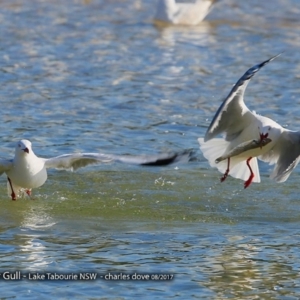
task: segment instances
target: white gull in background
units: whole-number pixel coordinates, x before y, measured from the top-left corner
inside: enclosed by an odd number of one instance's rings
[[[156,14],[154,19],[157,21],[174,24],[183,25],[196,25],[199,23],[207,16],[216,0],[158,0],[157,9]]]
[[[206,133],[204,139],[199,137],[200,148],[212,167],[215,167],[224,174],[221,178],[223,182],[228,175],[240,179],[245,180],[244,187],[247,188],[252,182],[260,182],[260,176],[257,161],[257,157],[262,160],[271,164],[277,163],[270,177],[281,183],[286,180],[299,161],[300,149],[300,132],[293,132],[285,129],[274,121],[266,117],[262,116],[250,111],[244,103],[244,96],[245,90],[251,78],[265,65],[277,57],[277,55],[249,69],[239,80],[235,85],[216,113]],[[214,138],[218,135],[223,133],[225,138]]]
[[[51,168],[72,170],[76,170],[91,164],[97,164],[114,161],[132,164],[155,166],[161,166],[166,165],[180,161],[189,160],[191,153],[190,151],[184,151],[181,153],[164,153],[156,155],[144,155],[136,156],[95,153],[81,153],[67,154],[47,159],[36,156],[32,149],[32,145],[30,141],[26,140],[20,140],[17,144],[15,150],[15,156],[12,160],[0,159],[0,176],[5,172],[7,176],[7,187],[9,196],[14,200],[21,196],[26,192],[30,197],[32,188],[37,188],[43,185],[47,179],[47,169]]]

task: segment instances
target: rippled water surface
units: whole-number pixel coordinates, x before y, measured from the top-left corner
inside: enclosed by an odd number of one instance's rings
[[[203,23],[195,27],[166,26],[158,27],[152,23],[155,7],[153,0],[28,1],[8,0],[0,2],[0,49],[1,157],[12,157],[15,142],[22,138],[31,139],[35,153],[45,157],[81,151],[123,154],[156,153],[161,151],[195,149],[197,159],[192,162],[157,168],[110,164],[85,168],[74,173],[50,169],[48,183],[34,191],[35,200],[23,199],[11,201],[6,194],[6,177],[0,177],[0,273],[20,271],[24,274],[46,273],[73,274],[96,272],[99,279],[87,281],[33,281],[26,278],[17,281],[0,279],[1,299],[38,299],[71,298],[102,299],[106,298],[125,299],[136,297],[147,299],[298,299],[300,294],[300,233],[299,166],[286,183],[277,184],[268,178],[271,168],[267,165],[261,165],[262,182],[244,190],[242,181],[229,178],[222,185],[219,181],[220,174],[209,166],[198,149],[197,138],[203,135],[222,99],[241,75],[251,66],[281,52],[281,56],[260,71],[249,84],[245,100],[249,107],[291,129],[300,129],[299,93],[300,4],[297,0],[251,1],[221,0]],[[136,274],[166,274],[174,279],[165,281],[105,280],[105,274],[130,275]]]

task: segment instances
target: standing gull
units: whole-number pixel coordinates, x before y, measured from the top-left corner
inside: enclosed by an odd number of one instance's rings
[[[211,9],[216,0],[158,0],[157,9],[155,17],[155,20],[167,23],[175,24],[179,25],[196,25],[204,19]]]
[[[157,155],[142,155],[138,156],[118,155],[95,153],[81,153],[67,154],[47,159],[36,156],[32,149],[32,145],[30,141],[26,140],[20,140],[17,144],[15,150],[15,156],[12,160],[0,159],[0,176],[5,172],[7,176],[7,185],[8,195],[14,200],[21,196],[25,191],[30,197],[32,188],[37,188],[43,185],[47,179],[47,169],[51,168],[72,170],[76,170],[91,164],[97,164],[114,161],[126,163],[153,166],[161,166],[166,165],[183,160],[189,159],[191,152],[189,151],[184,151],[181,153],[164,153]]]
[[[291,134],[274,121],[266,117],[262,116],[250,111],[244,103],[244,94],[247,86],[251,78],[265,65],[277,57],[277,55],[251,68],[239,79],[230,92],[217,111],[206,133],[204,139],[199,137],[200,148],[212,167],[215,167],[224,174],[221,178],[222,183],[229,175],[235,178],[245,180],[244,187],[245,189],[253,182],[260,182],[260,176],[257,161],[257,157],[270,163],[278,163],[271,177],[279,181],[285,181],[291,171],[289,164],[295,162],[295,153],[291,159],[285,158],[284,164],[280,162],[283,160],[280,150],[283,148],[288,151],[288,146],[281,145],[282,139],[289,139]],[[226,136],[223,138],[214,138],[222,133]],[[291,143],[297,138],[292,139]],[[296,149],[300,149],[300,145]],[[299,135],[296,136],[299,140]]]

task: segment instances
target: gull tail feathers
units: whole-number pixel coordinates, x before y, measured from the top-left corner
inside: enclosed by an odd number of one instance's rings
[[[231,164],[229,175],[230,175],[235,178],[241,179],[245,181],[249,178],[250,174],[250,171],[247,165],[245,160],[239,160],[233,157],[230,161],[230,166]],[[250,160],[249,164],[254,174],[254,177],[252,181],[257,183],[261,182],[259,169],[257,159],[258,158],[254,157]]]
[[[200,148],[204,156],[208,161],[211,167],[217,168],[220,172],[224,174],[227,168],[227,159],[217,163],[215,161],[217,158],[222,156],[227,148],[229,143],[225,140],[220,138],[216,138],[205,142],[203,138],[199,138],[198,141],[200,145]],[[246,163],[245,159],[237,157],[230,157],[230,168],[229,175],[236,178],[246,181],[250,175],[250,171]],[[260,175],[258,166],[256,158],[252,158],[249,163],[254,174],[253,182],[260,182]]]
[[[221,161],[220,163],[216,163],[215,160],[223,155],[226,148],[228,147],[229,143],[223,139],[219,138],[209,140],[209,141],[205,142],[203,138],[198,138],[198,141],[200,145],[200,148],[204,156],[208,161],[211,167],[213,167],[217,168],[221,172],[225,172],[225,171],[227,167],[227,160]]]

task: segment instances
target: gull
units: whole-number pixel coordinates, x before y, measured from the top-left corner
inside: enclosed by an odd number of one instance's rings
[[[206,133],[204,138],[199,138],[200,148],[204,156],[208,161],[211,167],[215,167],[224,174],[221,178],[221,183],[230,175],[235,178],[245,180],[244,187],[245,189],[253,182],[260,182],[260,175],[256,157],[271,164],[277,163],[271,177],[277,181],[285,181],[298,162],[300,151],[300,143],[296,144],[300,139],[300,133],[288,131],[271,119],[260,115],[253,111],[251,112],[244,103],[244,96],[247,85],[253,76],[264,66],[280,55],[279,54],[249,69],[238,81],[234,86],[217,111]],[[215,138],[220,134],[224,134],[225,138]]]
[[[0,175],[6,172],[7,178],[7,187],[8,195],[14,200],[26,193],[29,197],[33,188],[37,188],[43,185],[47,179],[47,169],[50,168],[71,170],[72,171],[91,164],[98,164],[106,162],[116,161],[126,163],[153,166],[161,166],[189,159],[191,151],[187,150],[180,153],[163,153],[156,155],[142,155],[136,156],[107,154],[99,153],[83,153],[65,154],[51,158],[43,158],[36,156],[32,149],[31,141],[23,139],[18,142],[15,148],[15,155],[13,159],[0,159]]]
[[[157,11],[156,10],[155,20],[167,23],[175,24],[188,25],[196,25],[202,21],[210,11],[212,7],[216,0],[158,0]]]

